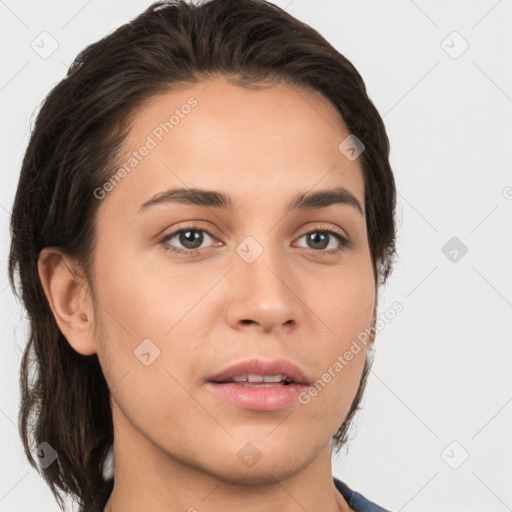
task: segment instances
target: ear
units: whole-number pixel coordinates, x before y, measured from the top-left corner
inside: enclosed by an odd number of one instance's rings
[[[77,266],[74,260],[55,247],[46,247],[39,253],[38,266],[38,271],[43,288],[57,324],[62,333],[74,350],[83,355],[90,355],[97,352],[96,341],[94,337],[93,321],[94,322],[92,298],[85,279],[80,277],[76,270]]]

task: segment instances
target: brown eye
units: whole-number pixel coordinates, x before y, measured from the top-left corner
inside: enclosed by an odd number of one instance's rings
[[[213,240],[213,238],[206,230],[198,228],[192,227],[191,228],[181,229],[163,237],[160,241],[165,249],[169,251],[186,253],[191,252],[196,252],[205,247],[201,247],[205,241],[205,234],[206,236],[206,242],[208,237]],[[175,239],[171,245],[170,241],[174,239]]]
[[[307,246],[304,248],[317,252],[325,252],[329,253],[338,252],[348,245],[348,240],[338,233],[330,230],[314,230],[303,235],[299,238],[305,238]]]

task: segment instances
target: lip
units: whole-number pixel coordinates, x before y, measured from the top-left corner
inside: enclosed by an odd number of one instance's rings
[[[292,379],[292,384],[309,385],[310,383],[304,372],[295,364],[285,359],[265,360],[254,358],[236,363],[226,368],[220,372],[208,378],[208,382],[219,383],[235,376],[243,374],[272,375],[284,375]]]
[[[282,359],[267,361],[259,359],[251,359],[237,363],[210,377],[206,384],[207,388],[216,395],[240,408],[262,411],[276,411],[289,406],[298,400],[298,396],[307,389],[309,382],[304,372],[296,365],[286,360]],[[233,382],[221,382],[241,374],[274,375],[285,375],[294,381],[288,385],[267,383],[251,386]]]
[[[251,387],[238,384],[232,382],[223,384],[214,382],[209,382],[205,384],[211,392],[239,408],[256,410],[257,411],[274,411],[283,409],[298,401],[299,395],[307,390],[307,386],[302,384],[291,384],[287,385],[279,384],[267,387],[263,386]]]

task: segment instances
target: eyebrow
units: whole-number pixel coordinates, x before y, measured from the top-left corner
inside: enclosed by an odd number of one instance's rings
[[[176,203],[213,208],[217,208],[235,210],[235,202],[231,196],[221,192],[196,188],[181,188],[177,189],[171,189],[156,195],[142,204],[139,209],[139,214],[154,205],[166,203]],[[287,208],[287,212],[295,210],[311,210],[324,208],[336,204],[348,205],[356,209],[361,215],[365,215],[361,204],[357,198],[345,188],[340,186],[332,189],[314,192],[300,193],[293,197]]]

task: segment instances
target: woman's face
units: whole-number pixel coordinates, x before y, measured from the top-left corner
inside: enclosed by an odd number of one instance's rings
[[[116,436],[136,453],[143,444],[164,464],[179,461],[231,481],[264,481],[270,474],[280,479],[313,463],[320,453],[330,452],[329,440],[346,417],[358,386],[367,349],[364,345],[341,369],[336,364],[363,330],[372,325],[375,300],[375,286],[364,215],[364,183],[359,159],[348,158],[338,147],[349,135],[334,107],[322,96],[282,85],[257,90],[234,86],[220,76],[212,82],[154,97],[137,115],[118,162],[126,169],[95,194],[100,202],[97,220],[98,237],[94,255],[95,322],[101,326],[94,343],[111,392]],[[325,386],[313,397],[297,384],[212,384],[212,378],[231,365],[252,359],[268,362],[285,359],[298,367],[310,385],[321,379]],[[296,201],[298,197],[342,188],[357,201]],[[172,199],[145,204],[172,189],[185,190]],[[204,194],[188,194],[192,188],[228,197],[227,205]],[[350,241],[345,247],[335,233]],[[234,375],[247,374],[242,367]]]

